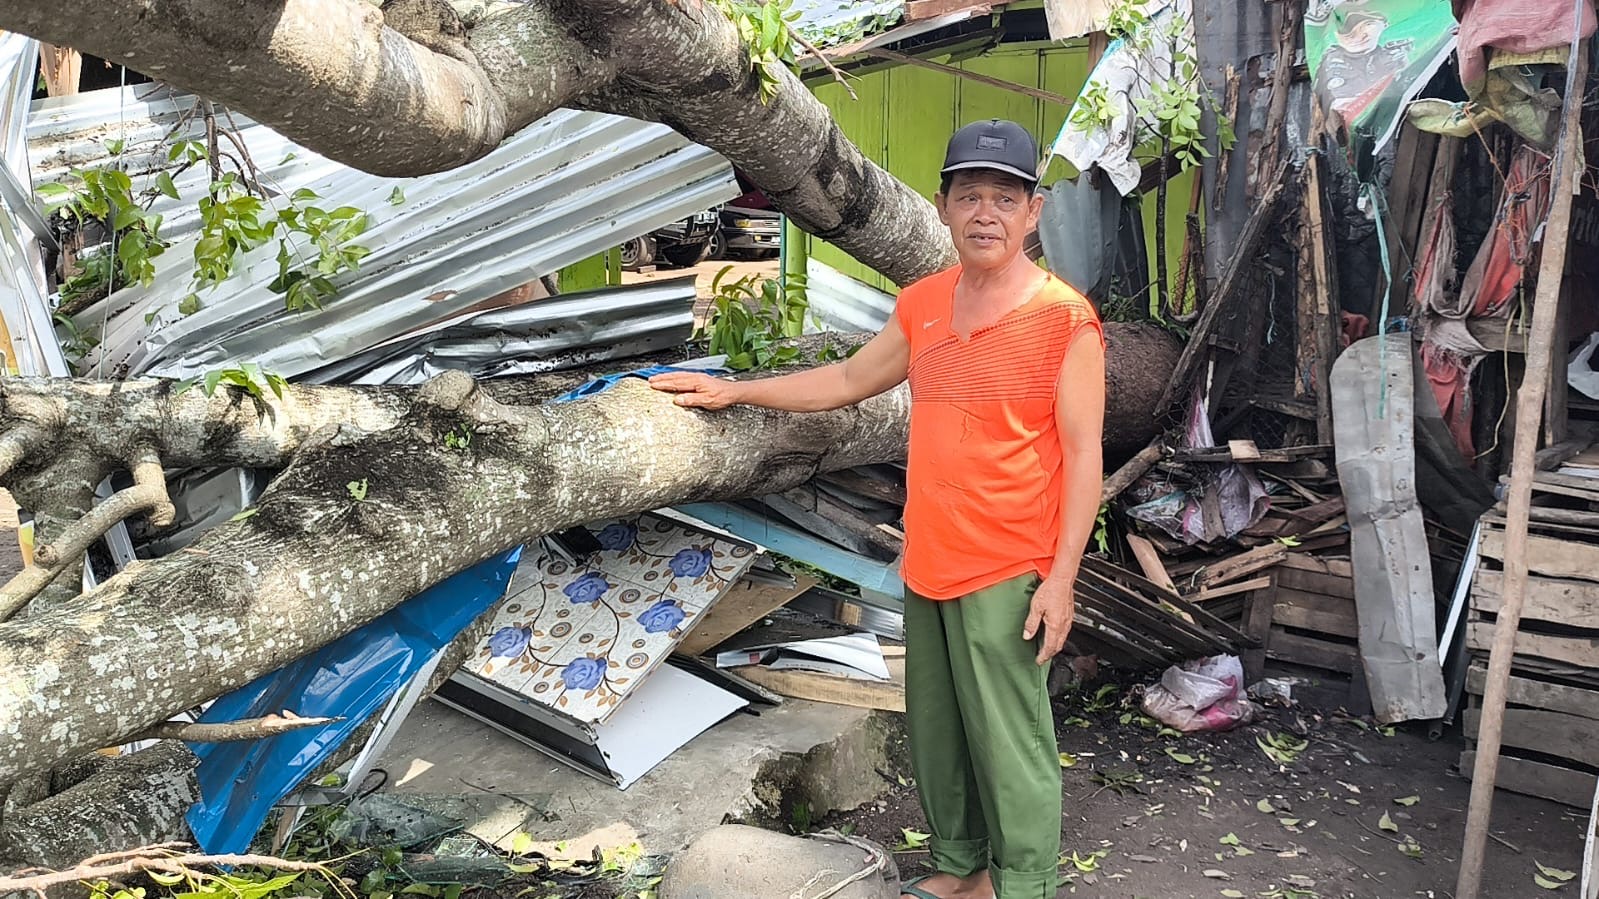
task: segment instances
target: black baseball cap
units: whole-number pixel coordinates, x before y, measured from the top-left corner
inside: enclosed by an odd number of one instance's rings
[[[957,131],[949,141],[941,174],[946,175],[955,171],[973,169],[990,169],[1014,175],[1030,184],[1037,183],[1038,148],[1034,138],[1020,125],[1012,121],[996,119],[971,123]]]

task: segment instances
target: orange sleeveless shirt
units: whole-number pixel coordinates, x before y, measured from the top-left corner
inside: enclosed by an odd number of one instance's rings
[[[951,329],[954,289],[961,270],[958,265],[903,288],[894,314],[910,345],[909,379],[912,395],[905,515],[906,543],[900,575],[913,592],[928,599],[955,599],[1031,571],[1047,577],[1058,549],[1063,483],[1063,456],[1055,419],[1056,388],[1067,349],[1081,328],[1092,328],[1103,340],[1103,331],[1093,307],[1082,295],[1052,275],[1036,296],[995,323],[977,329],[963,342]]]

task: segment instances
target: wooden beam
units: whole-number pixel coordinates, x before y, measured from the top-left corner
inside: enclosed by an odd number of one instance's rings
[[[989,12],[993,8],[991,3],[975,3],[970,0],[911,0],[906,5],[906,21],[915,22],[952,14],[969,11],[975,15]]]
[[[1478,899],[1501,746],[1510,672],[1528,581],[1527,539],[1537,438],[1552,359],[1571,220],[1572,200],[1578,181],[1582,137],[1581,110],[1588,77],[1588,40],[1571,47],[1571,64],[1564,97],[1562,131],[1551,174],[1551,208],[1542,233],[1544,238],[1533,306],[1533,324],[1527,352],[1527,372],[1521,384],[1517,403],[1505,540],[1504,603],[1495,626],[1481,713],[1481,723],[1455,899]]]
[[[1333,436],[1330,370],[1337,353],[1337,302],[1336,276],[1329,247],[1331,242],[1324,208],[1320,176],[1321,154],[1313,154],[1306,160],[1301,202],[1301,237],[1298,249],[1300,272],[1299,322],[1297,355],[1299,363],[1295,380],[1295,395],[1302,398],[1307,392],[1313,395],[1318,443],[1331,444]]]
[[[1102,487],[1102,504],[1108,504],[1158,462],[1165,452],[1162,435],[1157,435],[1146,447],[1125,463],[1104,481]]]
[[[1164,566],[1156,549],[1150,541],[1134,533],[1126,533],[1126,542],[1143,571],[1146,578],[1160,587],[1175,593],[1177,588]]]
[[[980,83],[1070,108],[1075,101],[1062,95],[975,72],[882,48],[874,48],[864,51],[866,55],[923,68]]]

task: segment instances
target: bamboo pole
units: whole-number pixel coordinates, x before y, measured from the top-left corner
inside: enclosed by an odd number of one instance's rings
[[[1576,59],[1567,80],[1560,145],[1551,175],[1552,204],[1543,233],[1543,241],[1524,376],[1518,394],[1505,537],[1503,605],[1494,627],[1456,895],[1457,899],[1478,899],[1501,744],[1509,675],[1528,579],[1526,548],[1535,456],[1551,362],[1568,241],[1573,196],[1579,184],[1581,109],[1588,71],[1587,41],[1583,40],[1572,55]]]

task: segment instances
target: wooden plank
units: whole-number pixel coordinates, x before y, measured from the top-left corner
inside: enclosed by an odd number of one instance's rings
[[[1126,542],[1143,571],[1146,578],[1158,586],[1175,593],[1177,589],[1171,577],[1166,571],[1157,551],[1150,541],[1129,531],[1126,535]]]
[[[1199,585],[1204,589],[1244,577],[1277,565],[1287,554],[1287,548],[1283,545],[1275,542],[1245,552],[1223,560],[1203,570],[1199,576]]]
[[[1553,577],[1574,578],[1589,581],[1599,581],[1599,546],[1540,535],[1529,534],[1526,539],[1525,557],[1529,571]],[[1503,562],[1506,556],[1506,541],[1504,532],[1495,530],[1481,535],[1481,553],[1483,557]]]
[[[1313,154],[1305,161],[1305,181],[1302,198],[1305,245],[1300,248],[1301,255],[1309,258],[1308,285],[1312,293],[1307,310],[1311,317],[1310,352],[1305,352],[1306,333],[1301,326],[1299,337],[1301,342],[1299,371],[1307,373],[1314,390],[1318,441],[1326,444],[1333,441],[1332,406],[1330,384],[1330,367],[1338,352],[1337,276],[1329,239],[1320,177],[1322,161],[1320,154]]]
[[[1503,744],[1599,767],[1599,721],[1558,712],[1535,709],[1506,707],[1503,714]],[[1474,705],[1464,711],[1463,730],[1467,737],[1477,739],[1482,710]]]
[[[1271,576],[1264,576],[1250,580],[1227,585],[1208,590],[1204,590],[1187,597],[1190,602],[1197,603],[1206,603],[1219,599],[1266,588],[1272,584]]]
[[[1253,440],[1238,439],[1240,440],[1228,440],[1228,449],[1234,461],[1255,461],[1262,458],[1262,454]]]
[[[1279,597],[1277,604],[1316,610],[1326,615],[1340,617],[1352,624],[1358,620],[1357,605],[1349,598],[1328,596],[1304,591],[1284,585],[1279,581]]]
[[[1359,665],[1358,650],[1354,644],[1340,644],[1286,632],[1273,627],[1268,638],[1266,653],[1271,658],[1349,674]]]
[[[698,656],[748,627],[816,585],[817,580],[806,575],[795,575],[795,584],[790,586],[742,580],[736,584],[703,614],[680,643],[675,651],[690,656]]]
[[[1349,616],[1339,612],[1330,612],[1323,609],[1302,605],[1298,603],[1279,601],[1275,606],[1273,616],[1274,625],[1291,627],[1354,639],[1358,638],[1358,623]]]
[[[775,670],[762,666],[746,666],[730,669],[736,674],[762,687],[791,698],[871,709],[899,712],[905,712],[904,659],[899,657],[886,658],[892,680],[885,682],[854,679],[824,673],[794,670]]]
[[[906,21],[915,22],[961,12],[970,11],[975,14],[986,12],[991,9],[991,4],[978,2],[971,0],[911,0],[906,5]]]
[[[850,470],[842,470],[821,475],[818,480],[850,492],[892,505],[903,506],[907,500],[906,490],[904,486],[864,475]]]
[[[1351,559],[1313,555],[1301,552],[1289,552],[1280,563],[1281,567],[1319,573],[1344,578],[1353,578],[1353,567]]]
[[[1279,583],[1286,587],[1316,595],[1334,597],[1349,601],[1355,600],[1353,582],[1351,578],[1283,567],[1280,566],[1274,571]]]
[[[1588,808],[1599,780],[1599,776],[1584,771],[1515,757],[1500,756],[1495,786],[1511,792],[1537,797],[1580,808]],[[1467,750],[1461,753],[1459,768],[1462,774],[1469,779],[1476,765],[1476,751]]]
[[[1524,618],[1559,623],[1575,627],[1599,628],[1599,589],[1590,583],[1535,576],[1530,576],[1527,583],[1527,594],[1522,614]],[[1503,572],[1479,567],[1474,577],[1471,590],[1472,608],[1479,611],[1497,614],[1502,607]]]
[[[1599,668],[1599,637],[1585,638],[1560,637],[1521,631],[1514,636],[1514,651],[1518,657],[1523,655],[1592,668]],[[1470,621],[1467,629],[1468,649],[1487,652],[1493,644],[1495,627],[1493,622]]]
[[[1255,645],[1244,650],[1241,655],[1247,682],[1252,683],[1263,677],[1268,642],[1271,637],[1271,622],[1274,611],[1276,588],[1273,584],[1265,589],[1252,593],[1248,598],[1243,617],[1243,630]]]
[[[1526,678],[1513,673],[1508,681],[1507,702],[1592,719],[1599,719],[1599,690]],[[1469,694],[1481,696],[1486,679],[1486,664],[1479,661],[1468,667],[1466,689]]]

